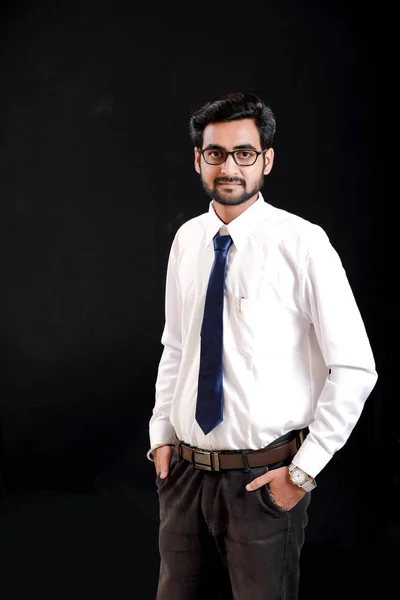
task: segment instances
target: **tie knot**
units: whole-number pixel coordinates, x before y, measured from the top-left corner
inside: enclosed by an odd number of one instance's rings
[[[229,250],[230,246],[232,243],[232,239],[230,235],[216,235],[213,240],[214,244],[214,250],[221,250],[226,252]]]

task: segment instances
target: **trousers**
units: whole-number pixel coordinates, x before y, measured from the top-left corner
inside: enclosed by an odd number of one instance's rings
[[[298,600],[300,551],[304,543],[305,530],[308,520],[307,511],[312,494],[308,493],[289,511],[280,508],[273,500],[267,485],[249,493],[245,487],[251,480],[267,472],[268,467],[251,468],[249,472],[239,469],[213,472],[196,469],[192,464],[173,453],[168,478],[156,478],[160,514],[159,535],[160,568],[156,600]],[[288,463],[275,464],[274,469]]]

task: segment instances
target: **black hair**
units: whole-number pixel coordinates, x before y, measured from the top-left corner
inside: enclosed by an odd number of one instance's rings
[[[209,101],[193,114],[189,123],[189,131],[192,142],[195,147],[201,148],[203,143],[203,133],[206,126],[211,123],[232,121],[243,119],[253,119],[258,130],[260,137],[261,146],[263,150],[272,147],[275,138],[276,124],[275,117],[270,107],[265,104],[257,95],[249,93],[231,93],[219,97],[212,101]]]

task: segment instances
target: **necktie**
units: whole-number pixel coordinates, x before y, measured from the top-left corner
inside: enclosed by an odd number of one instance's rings
[[[223,321],[224,286],[227,255],[233,239],[228,235],[216,235],[214,239],[214,261],[210,275],[207,289],[201,335],[200,364],[198,384],[198,393],[196,409],[196,421],[206,435],[223,421],[222,376]]]

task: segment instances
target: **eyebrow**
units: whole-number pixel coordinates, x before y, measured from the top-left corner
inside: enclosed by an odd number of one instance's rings
[[[233,147],[233,151],[238,150],[252,150],[257,151],[257,149],[251,144],[242,144]],[[218,144],[208,144],[204,149],[204,150],[215,149],[226,151],[226,148],[225,148]]]

